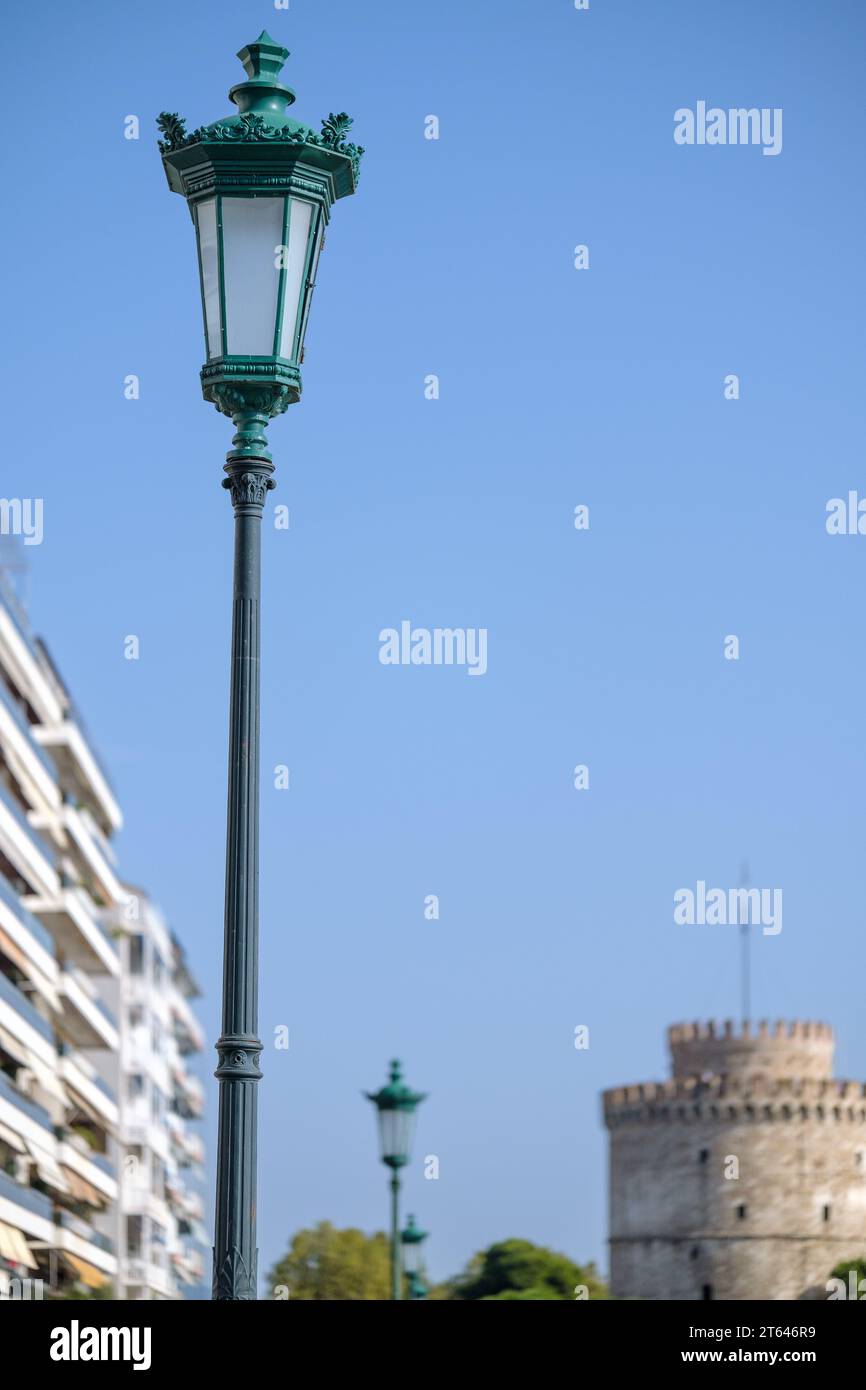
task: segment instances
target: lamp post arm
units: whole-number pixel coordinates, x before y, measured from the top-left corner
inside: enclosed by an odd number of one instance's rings
[[[247,408],[233,415],[237,430],[225,467],[235,518],[232,639],[225,902],[222,1031],[217,1043],[219,1092],[218,1148],[213,1288],[214,1301],[257,1299],[256,1182],[257,1087],[262,1044],[258,1036],[258,890],[260,575],[261,519],[274,468],[265,446],[266,414]]]

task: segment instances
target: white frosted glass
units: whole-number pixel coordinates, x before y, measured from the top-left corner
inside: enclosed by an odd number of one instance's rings
[[[279,354],[283,358],[291,359],[303,283],[312,210],[312,204],[293,198],[290,206],[288,253],[286,267],[283,316]]]
[[[227,349],[229,355],[273,356],[273,352],[279,277],[279,248],[282,242],[284,201],[282,197],[266,198],[244,198],[222,197],[223,260],[226,309]]]
[[[215,201],[211,199],[197,205],[199,250],[201,266],[207,354],[209,359],[221,355],[218,256]]]

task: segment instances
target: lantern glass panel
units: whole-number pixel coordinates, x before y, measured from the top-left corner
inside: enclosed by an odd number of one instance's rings
[[[414,1241],[402,1241],[403,1261],[403,1265],[404,1269],[407,1274],[419,1273],[421,1268],[421,1257],[420,1242]]]
[[[209,359],[220,356],[222,351],[221,338],[218,251],[215,199],[210,199],[197,205],[197,226],[202,283],[202,294],[204,311],[207,355]]]
[[[379,1119],[381,1154],[382,1159],[398,1158],[408,1161],[413,1123],[413,1111],[402,1109],[384,1109],[379,1111]]]
[[[311,204],[300,199],[292,198],[290,204],[288,239],[288,251],[286,262],[282,328],[278,356],[294,361],[294,342],[304,286],[304,273],[306,268],[310,226],[313,208]]]
[[[223,271],[226,321],[226,346],[228,355],[272,357],[274,340],[280,273],[280,249],[283,233],[284,199],[279,197],[253,198],[222,197],[222,216]]]

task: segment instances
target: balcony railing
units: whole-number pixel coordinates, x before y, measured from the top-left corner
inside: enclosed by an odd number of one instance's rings
[[[53,1206],[51,1198],[33,1188],[21,1184],[0,1169],[0,1196],[49,1221],[53,1220]]]
[[[57,1214],[57,1224],[64,1229],[69,1231],[108,1254],[115,1254],[115,1244],[111,1239],[100,1232],[95,1230],[80,1218],[58,1207]]]
[[[114,1103],[118,1100],[117,1092],[95,1071],[91,1073],[86,1062],[79,1056],[75,1048],[64,1041],[60,1041],[58,1045],[58,1054],[67,1058],[80,1071],[83,1078],[102,1093],[105,1097]]]
[[[0,1072],[0,1098],[5,1100],[44,1128],[53,1133],[53,1121],[48,1111],[37,1102],[22,1094],[4,1073]]]
[[[2,782],[0,782],[0,799],[19,825],[23,829],[33,842],[35,846],[49,861],[53,868],[54,860],[54,852],[38,830],[32,825],[16,800]]]
[[[53,1041],[53,1032],[51,1026],[39,1013],[20,989],[19,989],[0,971],[0,999],[7,1003],[32,1027],[44,1038],[48,1041]]]
[[[0,898],[6,903],[21,922],[50,955],[55,956],[54,940],[51,934],[22,903],[18,895],[4,876],[0,873]]]
[[[21,732],[26,738],[30,747],[51,777],[54,782],[57,776],[56,770],[48,754],[35,740],[32,735],[32,727],[26,715],[8,688],[4,680],[0,677],[0,701],[12,716]]]

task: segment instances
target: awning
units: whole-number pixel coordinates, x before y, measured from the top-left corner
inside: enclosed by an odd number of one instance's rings
[[[65,1251],[63,1251],[64,1258],[70,1265],[80,1281],[90,1288],[96,1289],[102,1287],[107,1281],[107,1276],[102,1273],[91,1264],[77,1256]]]
[[[11,1262],[25,1265],[30,1268],[37,1270],[38,1266],[26,1241],[21,1233],[15,1228],[0,1222],[0,1256]]]
[[[55,1190],[62,1192],[68,1192],[69,1186],[53,1156],[27,1140],[27,1145],[36,1167],[37,1173],[41,1181]]]
[[[110,1129],[107,1120],[98,1110],[95,1105],[88,1101],[82,1094],[67,1081],[66,1086],[67,1099],[89,1119],[95,1123],[102,1130]]]
[[[26,1144],[17,1133],[4,1123],[0,1121],[0,1139],[19,1152],[23,1153],[27,1152]]]
[[[68,1167],[61,1165],[61,1171],[68,1184],[71,1194],[75,1199],[103,1209],[107,1202],[107,1197],[75,1171]]]

